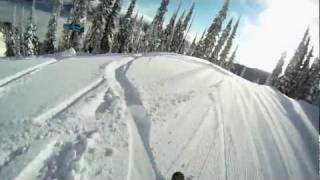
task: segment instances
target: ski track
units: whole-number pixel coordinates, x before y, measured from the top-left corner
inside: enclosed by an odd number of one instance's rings
[[[151,54],[127,55],[127,59],[113,61],[105,65],[104,75],[54,107],[34,118],[30,127],[39,129],[26,140],[25,144],[7,152],[7,158],[0,165],[0,175],[10,173],[16,162],[29,157],[21,171],[11,174],[13,179],[22,180],[43,179],[47,180],[62,179],[66,180],[101,179],[125,179],[129,180],[144,179],[150,180],[155,179],[162,180],[170,178],[173,172],[178,170],[184,172],[187,178],[194,179],[209,179],[213,177],[223,180],[242,179],[318,179],[315,175],[318,160],[312,160],[317,155],[318,141],[317,131],[311,122],[303,123],[303,119],[308,119],[307,115],[302,113],[289,120],[287,109],[283,106],[283,102],[292,106],[291,116],[297,110],[301,111],[298,106],[282,95],[277,99],[273,91],[264,89],[259,90],[260,86],[243,81],[223,70],[206,62],[196,59],[182,60],[196,66],[191,69],[151,83],[144,87],[134,83],[129,74],[135,63],[155,56],[180,57],[174,54],[162,53]],[[168,92],[160,90],[172,85],[187,82],[190,77],[205,81],[206,87],[199,88],[197,93],[192,89],[171,92],[172,96],[168,96]],[[35,72],[57,61],[53,60],[48,62],[29,68],[7,78],[0,80],[0,87],[4,88],[11,83]],[[162,111],[174,111],[175,115],[158,116]],[[232,101],[225,101],[221,97],[231,96]],[[32,154],[34,147],[39,143],[40,149],[35,150],[36,154]],[[228,77],[234,79],[236,83],[227,82]],[[197,116],[188,114],[189,111],[197,112]],[[213,71],[217,77],[210,80]],[[277,120],[278,117],[283,117],[284,121]],[[301,136],[303,132],[307,133],[305,137]],[[169,149],[161,148],[164,144]],[[257,112],[263,116],[258,118]],[[301,148],[299,144],[306,145]],[[274,108],[267,105],[273,104]],[[147,62],[152,63],[151,58]]]
[[[142,141],[146,152],[147,152],[149,161],[151,162],[152,168],[156,174],[156,179],[163,179],[164,177],[160,173],[154,161],[154,158],[150,148],[149,141],[151,124],[150,120],[147,119],[147,114],[140,99],[140,97],[139,93],[135,87],[130,82],[127,78],[126,75],[132,63],[140,57],[138,56],[132,60],[115,70],[115,77],[117,81],[118,81],[124,92],[124,93],[126,104],[129,109],[134,120],[134,125],[133,123],[131,129],[137,129]],[[133,134],[132,130],[129,131]],[[130,156],[134,156],[133,154]]]

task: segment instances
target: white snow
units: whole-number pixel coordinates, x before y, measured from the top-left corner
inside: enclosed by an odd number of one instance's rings
[[[318,165],[319,141],[318,137],[319,109],[309,104],[288,98],[274,89],[249,82],[201,59],[173,54],[160,53],[133,55],[120,55],[114,54],[94,56],[67,56],[57,55],[58,61],[43,61],[44,65],[39,67],[39,63],[24,65],[27,61],[5,61],[1,69],[20,67],[0,77],[3,84],[0,93],[0,178],[25,180],[42,179],[88,180],[115,179],[139,180],[170,179],[174,171],[182,171],[189,179],[271,179],[316,180],[318,176]]]

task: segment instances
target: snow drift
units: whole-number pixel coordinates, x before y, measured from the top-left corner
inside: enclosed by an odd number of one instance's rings
[[[309,104],[292,100],[270,87],[258,85],[245,80],[203,60],[174,54],[160,53],[151,54],[84,56],[61,58],[57,61],[51,61],[39,66],[37,61],[33,67],[23,61],[3,63],[2,69],[21,63],[20,67],[7,72],[1,78],[2,85],[0,91],[0,177],[6,179],[67,179],[132,179],[169,179],[175,171],[181,171],[190,179],[312,179],[318,179],[318,154],[319,150],[318,139],[319,109]]]

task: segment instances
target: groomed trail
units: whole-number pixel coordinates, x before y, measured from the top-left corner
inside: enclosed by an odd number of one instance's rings
[[[251,83],[201,59],[169,53],[119,55],[115,54],[92,56],[76,56],[64,58],[41,58],[29,60],[12,61],[0,60],[1,69],[10,69],[0,75],[0,140],[0,179],[34,180],[85,180],[118,179],[135,180],[169,179],[175,171],[181,171],[190,179],[244,180],[248,179],[263,180],[276,179],[287,180],[318,179],[318,160],[319,146],[318,141],[319,109],[309,104],[288,98],[272,88]]]

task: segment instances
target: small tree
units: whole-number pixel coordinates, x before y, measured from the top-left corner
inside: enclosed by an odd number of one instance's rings
[[[62,0],[56,0],[55,3],[55,7],[50,19],[48,23],[48,30],[46,36],[46,38],[43,45],[43,51],[47,54],[54,53],[57,49],[57,20],[59,17],[63,2]]]
[[[34,10],[34,3],[31,11],[26,29],[26,31],[24,35],[24,50],[25,48],[24,56],[33,56],[38,54],[39,52],[39,40],[36,32],[37,30],[36,25],[34,22],[34,16],[33,18]]]

